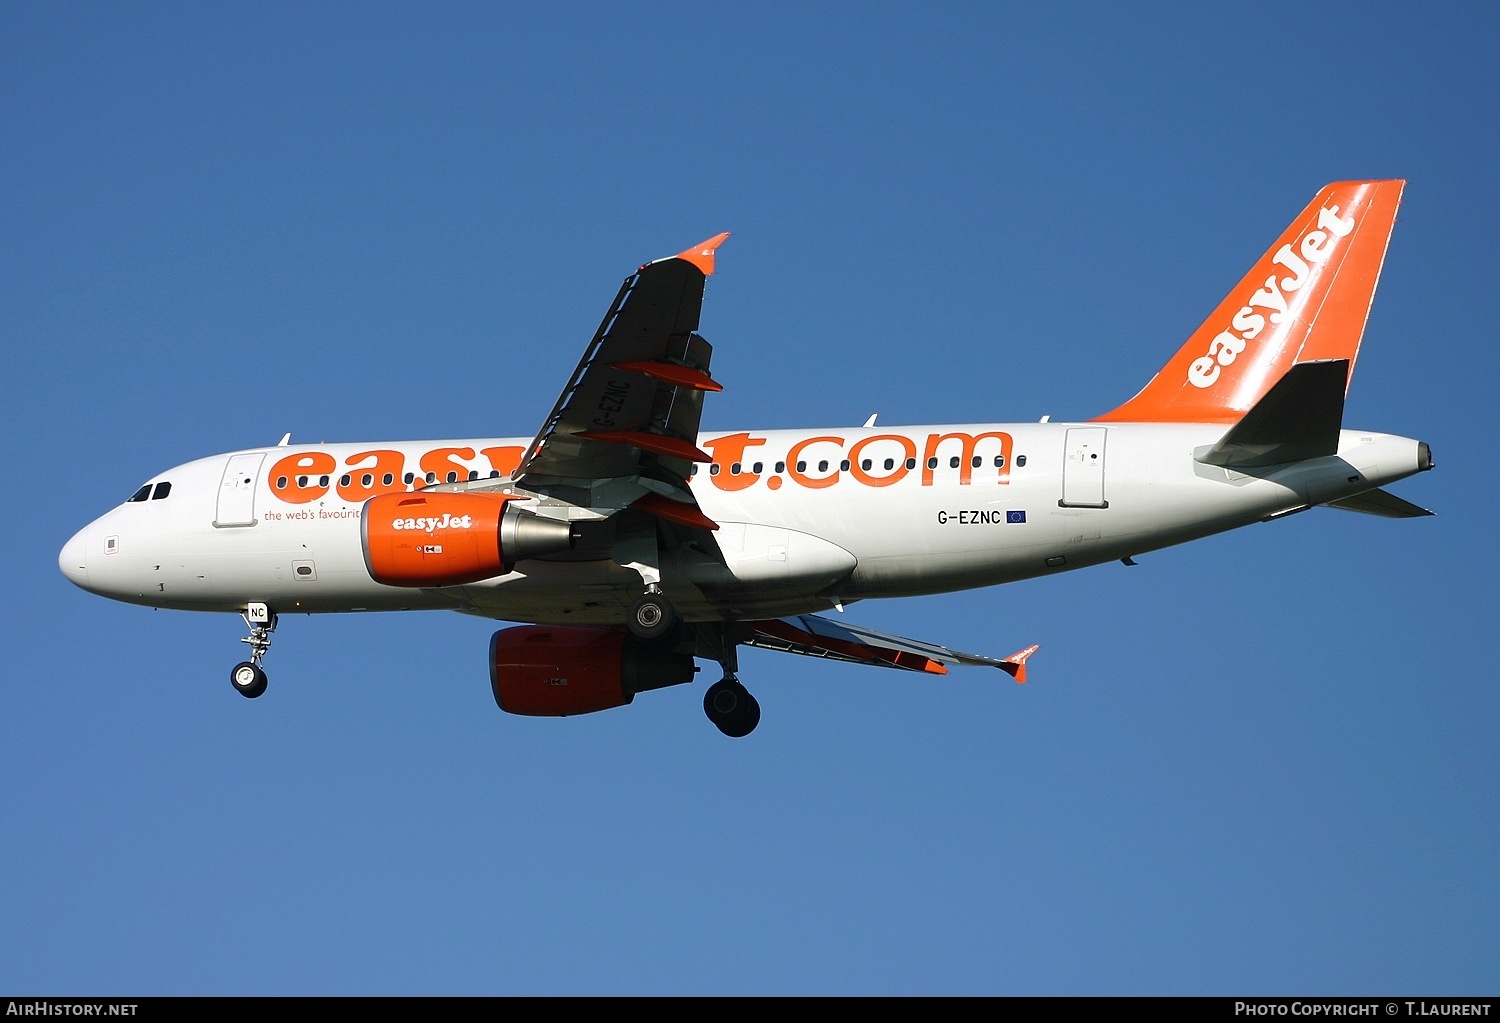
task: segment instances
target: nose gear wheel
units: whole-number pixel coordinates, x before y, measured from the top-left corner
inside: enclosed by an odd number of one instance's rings
[[[250,659],[235,665],[231,672],[231,682],[235,690],[247,698],[257,698],[266,691],[268,680],[262,663],[271,643],[271,634],[276,629],[278,617],[263,605],[253,605],[240,613],[251,634],[240,641],[251,647]]]

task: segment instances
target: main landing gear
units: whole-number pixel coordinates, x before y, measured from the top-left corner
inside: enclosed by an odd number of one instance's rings
[[[231,682],[236,691],[247,698],[257,698],[265,692],[268,684],[267,676],[262,666],[262,660],[271,643],[270,636],[277,626],[277,616],[263,603],[252,601],[240,615],[250,630],[250,636],[240,639],[251,646],[251,659],[238,663],[231,671]]]
[[[689,631],[696,656],[714,658],[723,666],[724,677],[706,691],[703,708],[708,718],[723,734],[735,738],[745,737],[758,725],[761,715],[760,705],[737,679],[737,647],[727,623],[695,623],[690,626],[685,624],[658,584],[652,583],[631,606],[627,618],[627,626],[630,633],[645,644],[661,649],[672,649]]]
[[[659,585],[653,584],[631,606],[627,622],[629,629],[637,638],[650,642],[668,643],[675,639],[680,626],[680,617],[662,591]]]
[[[744,737],[754,730],[761,718],[761,710],[757,700],[747,691],[737,678],[737,644],[732,636],[730,623],[699,626],[698,651],[700,656],[711,656],[720,662],[725,676],[706,691],[703,705],[705,713],[711,722],[725,735],[734,738]]]
[[[743,686],[734,675],[729,674],[709,688],[704,698],[704,710],[711,722],[726,736],[738,738],[748,735],[760,723],[761,711],[758,702]]]

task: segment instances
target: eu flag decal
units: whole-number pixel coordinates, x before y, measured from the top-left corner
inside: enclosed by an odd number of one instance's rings
[[[1007,524],[1025,523],[1026,519],[1026,512],[1023,510],[1012,510],[1006,512],[1006,520]]]

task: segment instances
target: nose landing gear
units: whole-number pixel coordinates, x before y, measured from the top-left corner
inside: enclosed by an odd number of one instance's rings
[[[241,638],[241,642],[249,644],[251,648],[251,658],[236,665],[231,672],[231,682],[236,691],[247,698],[257,698],[265,692],[268,684],[267,676],[262,666],[262,660],[271,643],[271,633],[275,630],[278,619],[265,603],[251,602],[240,615],[250,630],[250,636]]]

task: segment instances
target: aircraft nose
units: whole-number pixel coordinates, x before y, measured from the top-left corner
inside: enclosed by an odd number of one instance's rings
[[[63,575],[76,585],[87,589],[89,582],[86,554],[88,529],[87,527],[74,535],[63,547],[59,556],[59,567]]]

